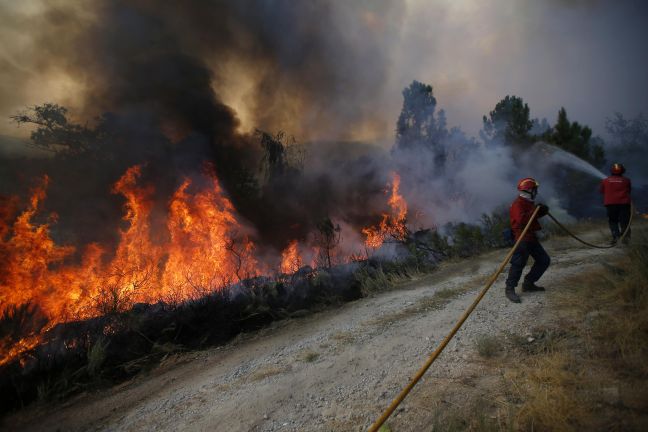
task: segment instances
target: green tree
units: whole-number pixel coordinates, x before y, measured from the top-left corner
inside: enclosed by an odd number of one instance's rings
[[[530,119],[530,111],[528,106],[521,97],[507,95],[504,99],[497,103],[493,111],[490,112],[488,116],[483,116],[483,125],[482,138],[486,141],[502,141],[507,144],[512,145],[521,145],[530,144],[532,140],[529,132],[533,126],[533,122]]]
[[[580,125],[578,122],[570,122],[564,107],[559,110],[557,121],[553,128],[545,134],[545,139],[549,142],[564,150],[569,152],[587,161],[600,168],[605,162],[605,154],[601,139],[597,137],[592,137],[592,130],[587,126]]]
[[[446,124],[445,112],[441,109],[437,114],[436,109],[437,102],[431,86],[414,80],[408,87],[403,90],[403,106],[396,125],[396,148],[400,150],[421,149],[426,149],[432,152],[434,157],[435,168],[442,168],[445,161],[446,153],[443,141],[448,135]]]

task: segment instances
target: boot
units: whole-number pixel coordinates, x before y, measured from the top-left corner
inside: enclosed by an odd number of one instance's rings
[[[525,281],[524,281],[522,285],[522,291],[525,292],[530,292],[545,291],[545,288],[540,286],[535,285],[533,282]]]
[[[515,303],[521,303],[521,299],[520,298],[515,292],[515,288],[513,287],[508,287],[507,285],[505,292],[506,297],[512,302]]]

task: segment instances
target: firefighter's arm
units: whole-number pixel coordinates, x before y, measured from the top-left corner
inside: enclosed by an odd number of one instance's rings
[[[538,204],[539,209],[540,208],[538,212],[538,218],[545,216],[549,213],[549,208],[547,205],[543,204]]]

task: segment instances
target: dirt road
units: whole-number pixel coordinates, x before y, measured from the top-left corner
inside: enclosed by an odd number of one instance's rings
[[[326,431],[364,430],[397,393],[448,331],[504,256],[505,251],[496,251],[474,259],[445,264],[435,273],[391,291],[347,304],[343,307],[304,318],[285,321],[253,335],[246,335],[224,347],[202,352],[184,354],[167,360],[152,372],[107,391],[82,395],[60,406],[33,408],[6,419],[3,427],[9,430],[47,431],[89,430],[124,431],[166,430],[229,431]],[[547,319],[545,293],[522,294],[522,304],[512,304],[504,298],[502,276],[418,386],[434,386],[436,381],[460,379],[467,364],[475,354],[475,340],[482,335],[505,332],[524,336],[538,321]],[[550,289],[560,289],[565,278],[593,267],[619,253],[618,249],[599,250],[587,249],[569,239],[557,238],[545,243],[553,261],[542,283]],[[601,242],[601,235],[591,232],[587,237]],[[407,400],[398,416],[407,416]]]

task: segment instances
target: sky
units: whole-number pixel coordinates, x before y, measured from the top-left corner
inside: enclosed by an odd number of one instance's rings
[[[200,2],[187,2],[195,10],[175,11],[169,5],[158,11],[147,0],[136,0],[139,10],[156,17],[180,49],[199,59],[214,73],[213,90],[220,100],[235,111],[242,131],[251,131],[256,127],[291,132],[299,141],[337,139],[391,142],[402,99],[401,90],[415,79],[432,85],[440,107],[446,109],[449,126],[459,126],[470,135],[478,136],[482,118],[507,94],[520,96],[530,105],[532,117],[546,118],[553,123],[561,106],[566,108],[569,118],[591,126],[596,134],[605,135],[605,118],[619,111],[629,118],[648,111],[648,58],[645,43],[648,38],[648,2],[637,1],[571,0],[396,0],[317,1],[300,3],[247,0],[209,14],[201,21]],[[97,83],[110,84],[103,72],[111,57],[122,51],[102,51],[103,44],[91,44],[107,31],[105,2],[74,0],[0,0],[0,135],[26,136],[29,130],[11,123],[9,116],[28,106],[50,102],[67,106],[74,117],[85,121],[105,110],[116,109],[98,100]],[[289,14],[290,20],[277,21]]]

